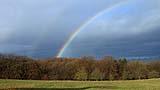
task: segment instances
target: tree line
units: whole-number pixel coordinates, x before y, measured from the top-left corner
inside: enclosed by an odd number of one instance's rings
[[[117,60],[112,57],[108,56],[103,58],[100,60],[96,60],[96,59],[92,57],[72,58],[55,58],[39,60],[31,58],[25,56],[5,55],[0,54],[0,79],[8,79],[37,80],[88,80],[92,80],[96,81],[107,80],[128,80],[145,79],[156,78],[160,78],[160,61],[152,61],[148,62],[138,61],[130,61],[125,59],[125,58]]]

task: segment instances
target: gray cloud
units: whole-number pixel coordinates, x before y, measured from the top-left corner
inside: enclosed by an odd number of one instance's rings
[[[126,0],[8,0],[0,1],[0,53],[14,53],[18,54],[31,56],[36,57],[52,57],[57,54],[64,43],[71,34],[73,32],[88,19],[97,14],[97,12],[101,11],[105,8],[112,6],[118,3]],[[160,40],[159,36],[160,32],[160,1],[158,0],[136,0],[126,5],[113,10],[111,12],[107,13],[98,18],[84,29],[79,34],[74,40],[70,46],[65,51],[63,56],[74,56],[72,57],[87,55],[101,56],[105,55],[124,56],[157,56],[160,52],[159,50],[160,46]]]
[[[91,16],[92,16],[101,10],[107,7],[121,1],[117,0],[86,0],[54,0],[6,0],[4,1],[0,1],[0,49],[1,47],[0,52],[3,53],[11,53],[22,54],[37,57],[50,57],[55,56],[63,44],[73,31],[87,19]]]
[[[159,18],[160,12],[160,6],[159,8],[160,3],[159,1],[155,2],[149,1],[144,2],[139,1],[135,1],[135,3],[133,3],[123,6],[103,15],[102,16],[98,18],[83,30],[80,33],[72,43],[67,49],[64,54],[64,56],[72,56],[70,57],[77,56],[89,55],[96,56],[113,55],[117,57],[123,56],[130,57],[148,57],[159,56],[160,50],[159,51],[160,45],[160,40],[159,36],[160,32],[160,16]],[[144,5],[141,4],[143,3]]]

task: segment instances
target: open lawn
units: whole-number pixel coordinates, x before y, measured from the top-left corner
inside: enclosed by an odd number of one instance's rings
[[[160,90],[160,79],[152,79],[148,80],[139,80],[121,81],[52,81],[28,80],[0,80],[0,89],[17,90]]]

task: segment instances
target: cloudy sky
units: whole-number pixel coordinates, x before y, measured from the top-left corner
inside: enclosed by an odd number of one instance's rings
[[[160,56],[160,0],[0,0],[0,53],[4,53],[25,55],[34,57],[41,58],[53,57],[58,55],[61,57],[77,57],[86,55],[98,57],[109,55],[117,57],[153,57]]]

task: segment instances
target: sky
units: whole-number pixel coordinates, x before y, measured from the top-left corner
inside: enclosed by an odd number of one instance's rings
[[[71,57],[90,56],[101,57],[110,55],[116,57],[159,57],[160,49],[160,0],[0,0],[0,53],[11,54],[24,55],[37,58],[46,58],[59,56],[60,57]]]

